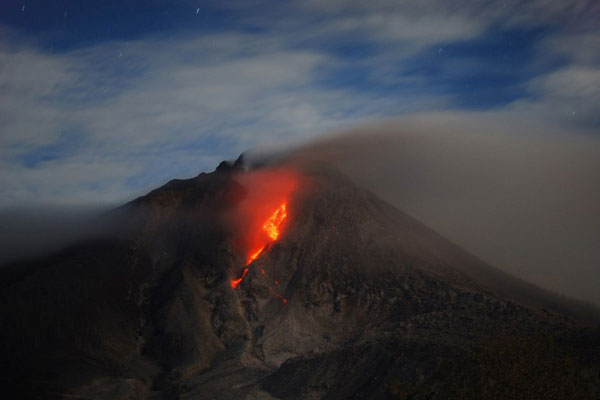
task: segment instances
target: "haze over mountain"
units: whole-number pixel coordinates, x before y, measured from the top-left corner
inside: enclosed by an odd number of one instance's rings
[[[378,122],[331,134],[293,148],[288,156],[333,164],[359,185],[367,188],[383,199],[418,219],[471,252],[507,272],[563,294],[600,304],[600,250],[596,238],[600,237],[600,149],[598,136],[565,131],[564,127],[539,122],[535,119],[509,117],[498,113],[471,113],[441,112],[415,115],[385,122]]]
[[[600,393],[600,358],[598,336],[599,311],[588,305],[561,298],[495,269],[354,183],[326,163],[301,161],[297,158],[248,169],[241,158],[235,163],[222,162],[214,172],[185,180],[174,180],[112,212],[106,217],[118,222],[119,230],[79,242],[51,256],[1,268],[0,300],[2,387],[24,398],[222,399],[367,398],[563,398],[568,397],[597,398]]]

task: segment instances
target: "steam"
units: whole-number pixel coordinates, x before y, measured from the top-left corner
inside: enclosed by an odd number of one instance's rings
[[[329,136],[289,152],[288,160],[331,163],[360,184],[403,211],[408,213],[484,260],[514,275],[559,293],[600,304],[600,142],[600,138],[580,132],[567,131],[496,113],[437,113],[418,115],[394,121],[370,125]]]

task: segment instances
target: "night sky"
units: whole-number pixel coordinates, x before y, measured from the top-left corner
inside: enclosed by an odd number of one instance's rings
[[[0,186],[0,207],[33,203],[64,204],[122,202],[176,177],[192,177],[249,148],[300,143],[328,132],[368,122],[425,112],[489,112],[543,121],[568,131],[595,135],[600,128],[600,2],[596,1],[468,1],[219,1],[4,1],[0,4]]]

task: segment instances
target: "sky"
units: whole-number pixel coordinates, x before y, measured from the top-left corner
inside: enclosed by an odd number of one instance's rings
[[[214,168],[220,160],[234,158],[242,151],[258,147],[300,143],[330,132],[378,120],[431,111],[499,112],[544,121],[572,132],[596,135],[600,129],[600,5],[596,0],[533,1],[436,0],[414,1],[222,1],[218,2],[149,0],[137,1],[4,0],[0,10],[0,207],[39,203],[56,204],[119,203],[143,193],[175,177],[191,177]]]

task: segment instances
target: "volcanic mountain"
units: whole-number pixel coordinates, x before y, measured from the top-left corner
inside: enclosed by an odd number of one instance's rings
[[[600,357],[599,316],[595,308],[560,297],[512,277],[486,264],[325,165],[278,164],[248,169],[241,160],[221,163],[213,173],[203,173],[192,179],[172,181],[104,216],[119,227],[112,233],[80,241],[50,256],[0,268],[0,317],[1,387],[7,398],[148,399],[215,399],[546,398],[600,398]]]

